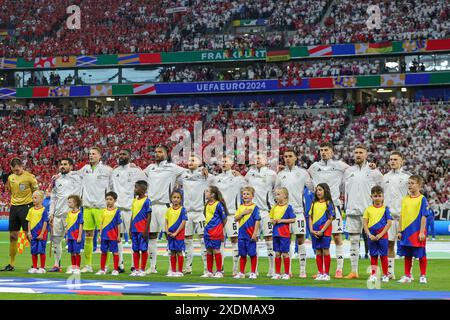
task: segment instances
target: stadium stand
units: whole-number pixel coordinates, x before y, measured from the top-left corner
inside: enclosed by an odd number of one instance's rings
[[[406,3],[402,1],[376,1],[380,6],[383,26],[381,30],[363,31],[368,15],[365,11],[372,1],[361,1],[356,4],[351,1],[266,0],[259,2],[249,0],[242,2],[233,1],[201,0],[190,1],[182,0],[170,1],[142,0],[134,1],[112,0],[83,0],[75,1],[82,9],[82,30],[70,30],[65,27],[67,2],[46,0],[32,1],[0,0],[0,27],[13,30],[12,34],[6,36],[0,49],[0,56],[14,57],[21,56],[25,57],[67,55],[90,55],[94,54],[204,50],[210,49],[271,47],[342,43],[373,42],[388,40],[445,38],[450,36],[449,20],[450,9],[446,1],[416,0]],[[234,34],[231,28],[232,20],[243,18],[248,19],[267,18],[266,30],[247,34]],[[183,8],[182,12],[170,13],[173,8]]]

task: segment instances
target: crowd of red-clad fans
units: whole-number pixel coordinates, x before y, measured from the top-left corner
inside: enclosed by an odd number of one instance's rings
[[[65,24],[69,16],[66,12],[68,2],[49,0],[0,0],[0,28],[13,31],[1,40],[0,56],[22,56],[26,57],[68,55],[88,55],[110,53],[156,52],[235,48],[279,47],[289,45],[304,45],[367,42],[389,40],[445,38],[450,36],[449,17],[450,9],[447,1],[421,0],[406,1],[398,0],[386,2],[375,1],[381,8],[381,29],[369,30],[365,23],[369,16],[367,9],[373,1],[287,0],[280,1],[270,0],[255,1],[185,0],[160,1],[156,0],[78,0],[71,2],[81,7],[81,30],[69,30]],[[234,19],[265,19],[265,28],[252,33],[234,34],[232,24]]]
[[[19,155],[25,162],[26,168],[36,175],[43,189],[49,187],[51,178],[57,171],[57,161],[64,156],[69,156],[76,160],[78,169],[86,162],[89,147],[96,145],[103,149],[103,158],[109,166],[117,166],[117,154],[122,147],[132,150],[134,164],[144,168],[153,161],[154,146],[160,143],[172,144],[169,138],[175,129],[184,128],[192,132],[194,121],[203,121],[204,129],[214,128],[223,133],[228,128],[280,129],[280,150],[289,147],[295,147],[299,154],[299,163],[306,167],[318,158],[318,142],[325,140],[332,141],[336,146],[336,156],[349,163],[353,163],[352,148],[361,141],[369,147],[371,158],[384,173],[387,169],[387,161],[390,151],[399,150],[406,156],[405,170],[425,176],[426,189],[433,203],[448,205],[450,184],[448,179],[450,122],[448,103],[410,102],[399,100],[394,103],[370,103],[364,115],[350,122],[347,111],[341,108],[310,111],[294,110],[273,105],[267,108],[261,103],[253,102],[243,106],[245,111],[220,107],[213,112],[203,108],[188,112],[181,106],[171,108],[163,114],[141,114],[138,109],[125,109],[115,114],[83,116],[70,114],[52,105],[14,106],[0,113],[0,154],[5,155],[0,158],[0,190],[4,190],[3,185],[9,172],[9,159]],[[245,165],[235,167],[244,174],[247,169]]]

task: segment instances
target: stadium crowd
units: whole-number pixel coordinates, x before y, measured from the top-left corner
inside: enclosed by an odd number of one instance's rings
[[[450,37],[449,19],[450,9],[446,1],[416,0],[406,3],[402,1],[380,2],[382,28],[378,30],[368,30],[365,24],[368,17],[366,10],[372,2],[367,0],[356,3],[348,0],[340,1],[324,1],[288,0],[282,1],[266,0],[257,3],[253,1],[193,1],[181,0],[171,1],[141,0],[134,1],[112,0],[81,0],[73,2],[82,9],[81,30],[69,30],[66,26],[66,3],[62,1],[39,0],[10,1],[0,0],[0,27],[13,30],[12,35],[5,36],[0,47],[0,56],[21,56],[25,57],[67,55],[73,54],[78,55],[117,53],[152,52],[202,50],[210,49],[271,47],[342,43],[373,42],[388,40],[443,38]],[[249,34],[233,34],[230,29],[231,21],[243,17],[247,19],[267,18],[266,31]],[[332,3],[329,17],[325,15]],[[170,12],[177,8],[181,8],[180,12]],[[97,8],[109,8],[105,12]],[[286,31],[296,33],[289,36]]]
[[[241,80],[272,79],[277,79],[287,77],[311,77],[361,75],[380,74],[385,70],[383,65],[379,60],[375,59],[360,60],[356,61],[347,59],[345,60],[332,60],[313,60],[298,62],[263,64],[257,63],[247,67],[235,68],[232,70],[218,70],[209,66],[187,67],[169,67],[162,70],[160,78],[160,82],[181,82],[204,81]]]
[[[352,147],[361,142],[367,145],[380,170],[387,172],[387,153],[398,149],[406,156],[405,170],[425,176],[426,190],[430,198],[442,205],[449,201],[450,182],[448,178],[449,156],[449,108],[447,104],[436,105],[429,102],[411,102],[400,100],[395,103],[382,102],[369,104],[365,114],[350,121],[347,112],[344,108],[329,109],[308,113],[284,106],[276,106],[273,102],[269,107],[262,103],[254,102],[242,106],[239,112],[223,105],[210,112],[210,106],[180,106],[160,107],[162,114],[149,114],[141,107],[126,109],[116,114],[110,109],[105,115],[75,116],[50,104],[0,107],[0,154],[8,155],[0,158],[0,190],[4,190],[3,186],[9,171],[9,161],[13,156],[22,155],[26,167],[37,176],[44,189],[49,187],[52,175],[56,172],[60,154],[74,158],[80,168],[87,160],[87,151],[90,146],[97,145],[104,150],[104,160],[113,167],[117,164],[117,154],[120,148],[132,149],[134,164],[144,167],[153,161],[153,146],[164,141],[168,141],[173,130],[180,128],[193,129],[194,121],[202,121],[209,124],[203,129],[215,128],[223,132],[228,128],[280,129],[280,149],[294,146],[300,155],[301,165],[307,167],[319,157],[317,150],[320,141],[327,140],[336,144],[336,156],[352,164]],[[235,168],[245,174],[247,169],[244,164]]]

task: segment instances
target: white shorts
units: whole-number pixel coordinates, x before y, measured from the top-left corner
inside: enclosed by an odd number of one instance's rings
[[[228,238],[237,237],[238,237],[239,227],[239,223],[234,221],[234,215],[228,215],[227,218],[227,220],[225,228],[225,233]]]
[[[65,216],[60,217],[56,217],[56,215],[53,219],[53,224],[52,235],[55,237],[64,237],[67,225]]]
[[[359,236],[362,232],[363,228],[363,216],[359,215],[348,215],[346,218],[346,232],[353,234],[358,234]]]
[[[271,237],[273,234],[273,226],[270,220],[270,216],[268,212],[261,211],[260,214],[261,219],[260,226],[261,232],[264,238],[265,237]]]
[[[120,209],[121,213],[122,224],[120,225],[119,232],[123,234],[128,233],[129,233],[130,226],[132,214],[131,210],[122,208]]]
[[[165,215],[167,211],[168,207],[164,204],[154,204],[153,203],[152,208],[150,227],[150,233],[158,233],[162,231],[165,231]]]
[[[393,220],[390,228],[388,231],[388,241],[395,241],[397,240],[399,221],[399,216],[394,216],[392,215]]]
[[[340,210],[341,209],[335,206],[335,213],[336,215],[332,222],[332,234],[340,234],[344,232],[343,222],[342,219],[342,215]]]
[[[185,230],[185,236],[191,236],[195,234],[202,235],[204,234],[205,222],[205,217],[203,213],[204,212],[191,212],[187,214],[188,221],[187,219]]]
[[[299,235],[305,235],[306,233],[306,221],[304,213],[299,213],[294,215],[296,215],[295,223],[292,223],[290,227],[291,231],[292,234]]]

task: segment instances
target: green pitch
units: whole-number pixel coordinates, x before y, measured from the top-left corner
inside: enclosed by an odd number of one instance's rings
[[[299,262],[297,258],[292,262],[293,278],[288,281],[276,281],[266,277],[267,271],[267,259],[262,257],[259,261],[259,276],[257,280],[243,279],[236,280],[231,277],[232,262],[230,257],[225,258],[225,277],[221,279],[208,279],[200,278],[203,271],[203,265],[199,256],[194,258],[193,274],[178,278],[170,278],[165,276],[168,269],[168,257],[158,256],[157,268],[160,274],[154,274],[143,277],[129,277],[129,270],[131,259],[131,254],[124,254],[127,272],[115,277],[110,275],[100,276],[93,274],[82,274],[82,279],[89,280],[137,281],[170,282],[202,283],[209,284],[251,284],[289,286],[341,287],[342,288],[367,288],[366,282],[368,275],[367,271],[370,264],[369,259],[361,259],[359,267],[360,280],[333,279],[328,282],[316,282],[310,277],[317,272],[315,260],[308,258],[307,267],[308,280],[298,278]],[[419,267],[417,262],[414,263],[413,272],[415,279],[412,284],[400,284],[393,281],[382,285],[382,289],[403,290],[417,290],[450,291],[450,273],[449,268],[450,260],[440,259],[428,260],[428,284],[424,285],[419,284]],[[0,299],[29,299],[68,299],[72,300],[77,299],[184,299],[183,297],[145,296],[96,296],[68,295],[24,294],[10,293],[0,293]],[[17,256],[15,270],[14,272],[0,272],[0,277],[42,278],[44,279],[57,278],[65,279],[69,276],[63,272],[59,273],[48,273],[41,275],[37,274],[29,275],[27,271],[31,265],[31,255],[28,247],[23,254]],[[3,231],[0,235],[0,268],[9,263],[8,253],[9,249],[8,234]],[[403,273],[403,260],[396,260],[395,271],[398,280]],[[100,254],[95,253],[93,257],[95,273],[99,268]],[[65,269],[70,263],[70,256],[65,252],[62,263]],[[344,276],[350,272],[350,260],[345,259]],[[53,265],[53,257],[47,256],[47,270]],[[331,264],[331,274],[333,277],[336,266],[334,258]],[[109,270],[112,270],[112,259],[110,259]],[[184,297],[186,299],[196,299],[195,297]],[[198,299],[209,299],[205,297],[198,297]],[[248,260],[247,269],[251,266]],[[84,258],[82,254],[82,266]]]

